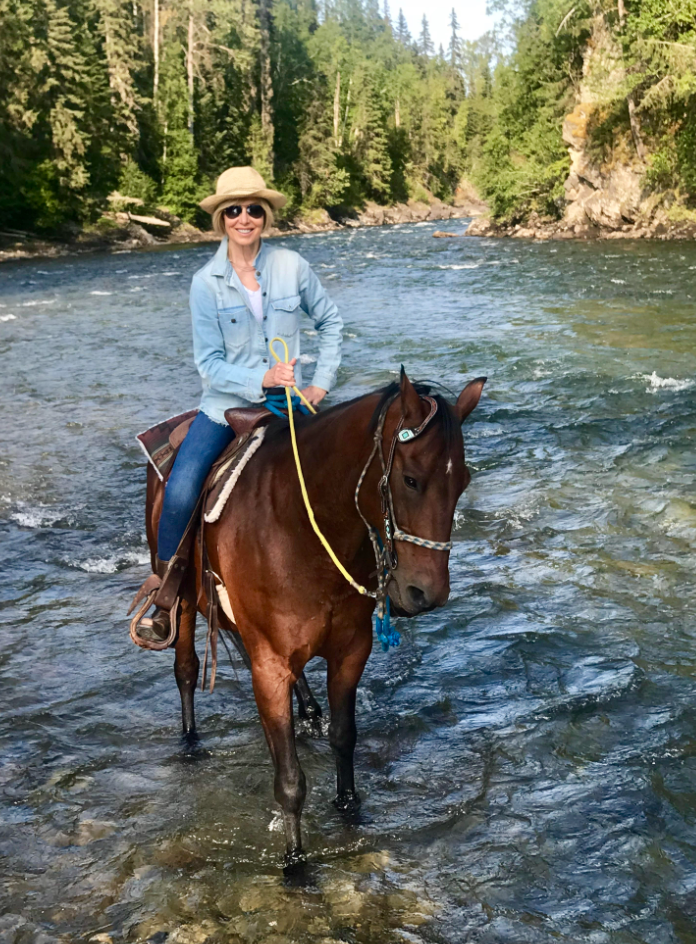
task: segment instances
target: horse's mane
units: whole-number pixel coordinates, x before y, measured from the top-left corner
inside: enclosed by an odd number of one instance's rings
[[[398,381],[393,381],[383,387],[352,399],[335,404],[327,410],[323,410],[315,420],[331,424],[344,409],[369,396],[380,395],[368,426],[368,432],[373,433],[377,425],[381,411],[389,399],[399,393],[400,385]],[[439,408],[435,417],[435,423],[440,429],[448,449],[454,444],[459,424],[450,403],[441,394],[432,392],[433,382],[417,381],[412,383],[420,396],[430,395],[437,403]],[[278,418],[269,424],[266,436],[266,442],[280,433],[289,431],[287,420]],[[295,422],[298,429],[315,421],[314,417],[295,412]]]

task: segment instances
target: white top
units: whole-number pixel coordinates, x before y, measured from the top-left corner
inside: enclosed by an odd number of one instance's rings
[[[245,287],[245,288],[252,312],[258,323],[261,324],[263,319],[262,294],[260,286],[257,290],[253,291]]]

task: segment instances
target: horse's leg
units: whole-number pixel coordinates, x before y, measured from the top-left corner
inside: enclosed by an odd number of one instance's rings
[[[323,734],[321,724],[322,710],[310,689],[304,672],[302,672],[295,683],[294,691],[297,698],[299,718],[308,723],[310,735],[319,737]],[[234,624],[230,624],[233,642],[247,669],[251,670],[251,661],[245,648],[238,630],[231,628]]]
[[[304,672],[298,677],[294,689],[298,704],[298,717],[307,724],[310,734],[316,737],[320,737],[323,733],[321,724],[322,718],[322,710],[310,689],[306,678]]]
[[[293,677],[288,667],[281,663],[264,661],[261,667],[254,668],[252,676],[254,692],[260,716],[275,768],[274,795],[282,810],[286,835],[286,864],[290,865],[300,860],[302,855],[300,821],[306,793],[306,781],[296,753],[292,708]]]
[[[199,661],[195,649],[196,604],[185,596],[181,604],[181,612],[178,636],[175,646],[175,676],[181,697],[183,734],[189,738],[194,738],[196,731],[194,709],[194,693],[197,682],[199,669]]]
[[[360,803],[359,795],[355,789],[354,776],[354,753],[357,737],[355,718],[355,709],[357,686],[362,675],[371,647],[371,639],[367,636],[367,640],[340,660],[329,660],[327,668],[327,684],[330,709],[329,741],[336,759],[337,777],[337,793],[334,803],[338,809],[347,811],[356,810]]]

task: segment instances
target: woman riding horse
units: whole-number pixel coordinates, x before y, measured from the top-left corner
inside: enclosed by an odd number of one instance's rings
[[[377,604],[378,628],[388,603],[396,615],[410,617],[443,605],[448,600],[451,533],[457,500],[469,482],[461,425],[478,403],[486,378],[471,380],[452,405],[424,385],[413,385],[402,368],[400,382],[303,419],[276,420],[267,426],[261,446],[234,482],[234,497],[200,531],[197,551],[185,567],[173,612],[180,606],[175,647],[174,672],[181,699],[183,733],[195,738],[194,694],[200,666],[194,643],[197,613],[208,614],[211,653],[218,624],[235,639],[251,673],[254,696],[274,766],[274,795],[283,813],[289,866],[302,858],[301,820],[307,785],[295,744],[293,692],[308,699],[304,668],[315,656],[325,660],[330,721],[327,735],[336,760],[337,808],[351,812],[360,804],[354,777],[356,690],[372,648],[372,616]],[[342,322],[306,262],[297,254],[259,244],[262,226],[282,197],[263,188],[263,181],[249,169],[233,169],[219,179],[217,195],[202,202],[227,234],[215,258],[193,278],[194,355],[205,385],[201,409],[184,441],[166,490],[152,463],[147,468],[146,526],[153,561],[171,554],[170,573],[178,564],[177,544],[208,467],[233,434],[222,423],[226,406],[262,402],[269,386],[290,386],[299,375],[299,309],[311,313],[322,341],[313,384],[303,392],[313,403],[321,400],[332,383],[339,360]],[[289,345],[292,361],[270,370],[268,343],[277,334]],[[133,605],[143,599],[168,599],[154,575],[139,590]],[[154,625],[167,630],[166,616],[157,614]]]
[[[235,436],[224,415],[227,409],[263,404],[270,388],[301,386],[299,314],[303,311],[312,318],[319,337],[319,353],[312,383],[301,391],[307,400],[316,406],[333,386],[340,361],[343,321],[306,260],[295,251],[271,246],[261,240],[274,224],[273,211],[287,204],[283,194],[267,188],[262,176],[250,167],[232,167],[219,176],[215,192],[199,205],[212,215],[213,229],[223,238],[214,257],[194,275],[190,295],[195,363],[202,379],[203,391],[200,409],[183,442],[167,482],[159,525],[155,566],[158,575],[163,578],[195,508],[201,488],[213,462]],[[151,618],[141,619],[136,634],[143,640],[162,641],[170,634],[170,611],[156,608]],[[290,348],[291,360],[271,367],[270,340],[276,336],[283,338]]]

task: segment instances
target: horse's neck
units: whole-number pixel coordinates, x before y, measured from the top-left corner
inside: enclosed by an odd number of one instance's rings
[[[303,426],[298,432],[298,448],[308,492],[322,505],[314,511],[323,518],[340,520],[343,527],[349,528],[352,523],[360,537],[365,536],[365,529],[355,506],[355,491],[358,480],[372,451],[374,440],[370,422],[377,400],[377,396],[367,396]],[[361,492],[361,506],[371,510],[368,489],[376,493],[375,483],[379,461],[375,456]]]

